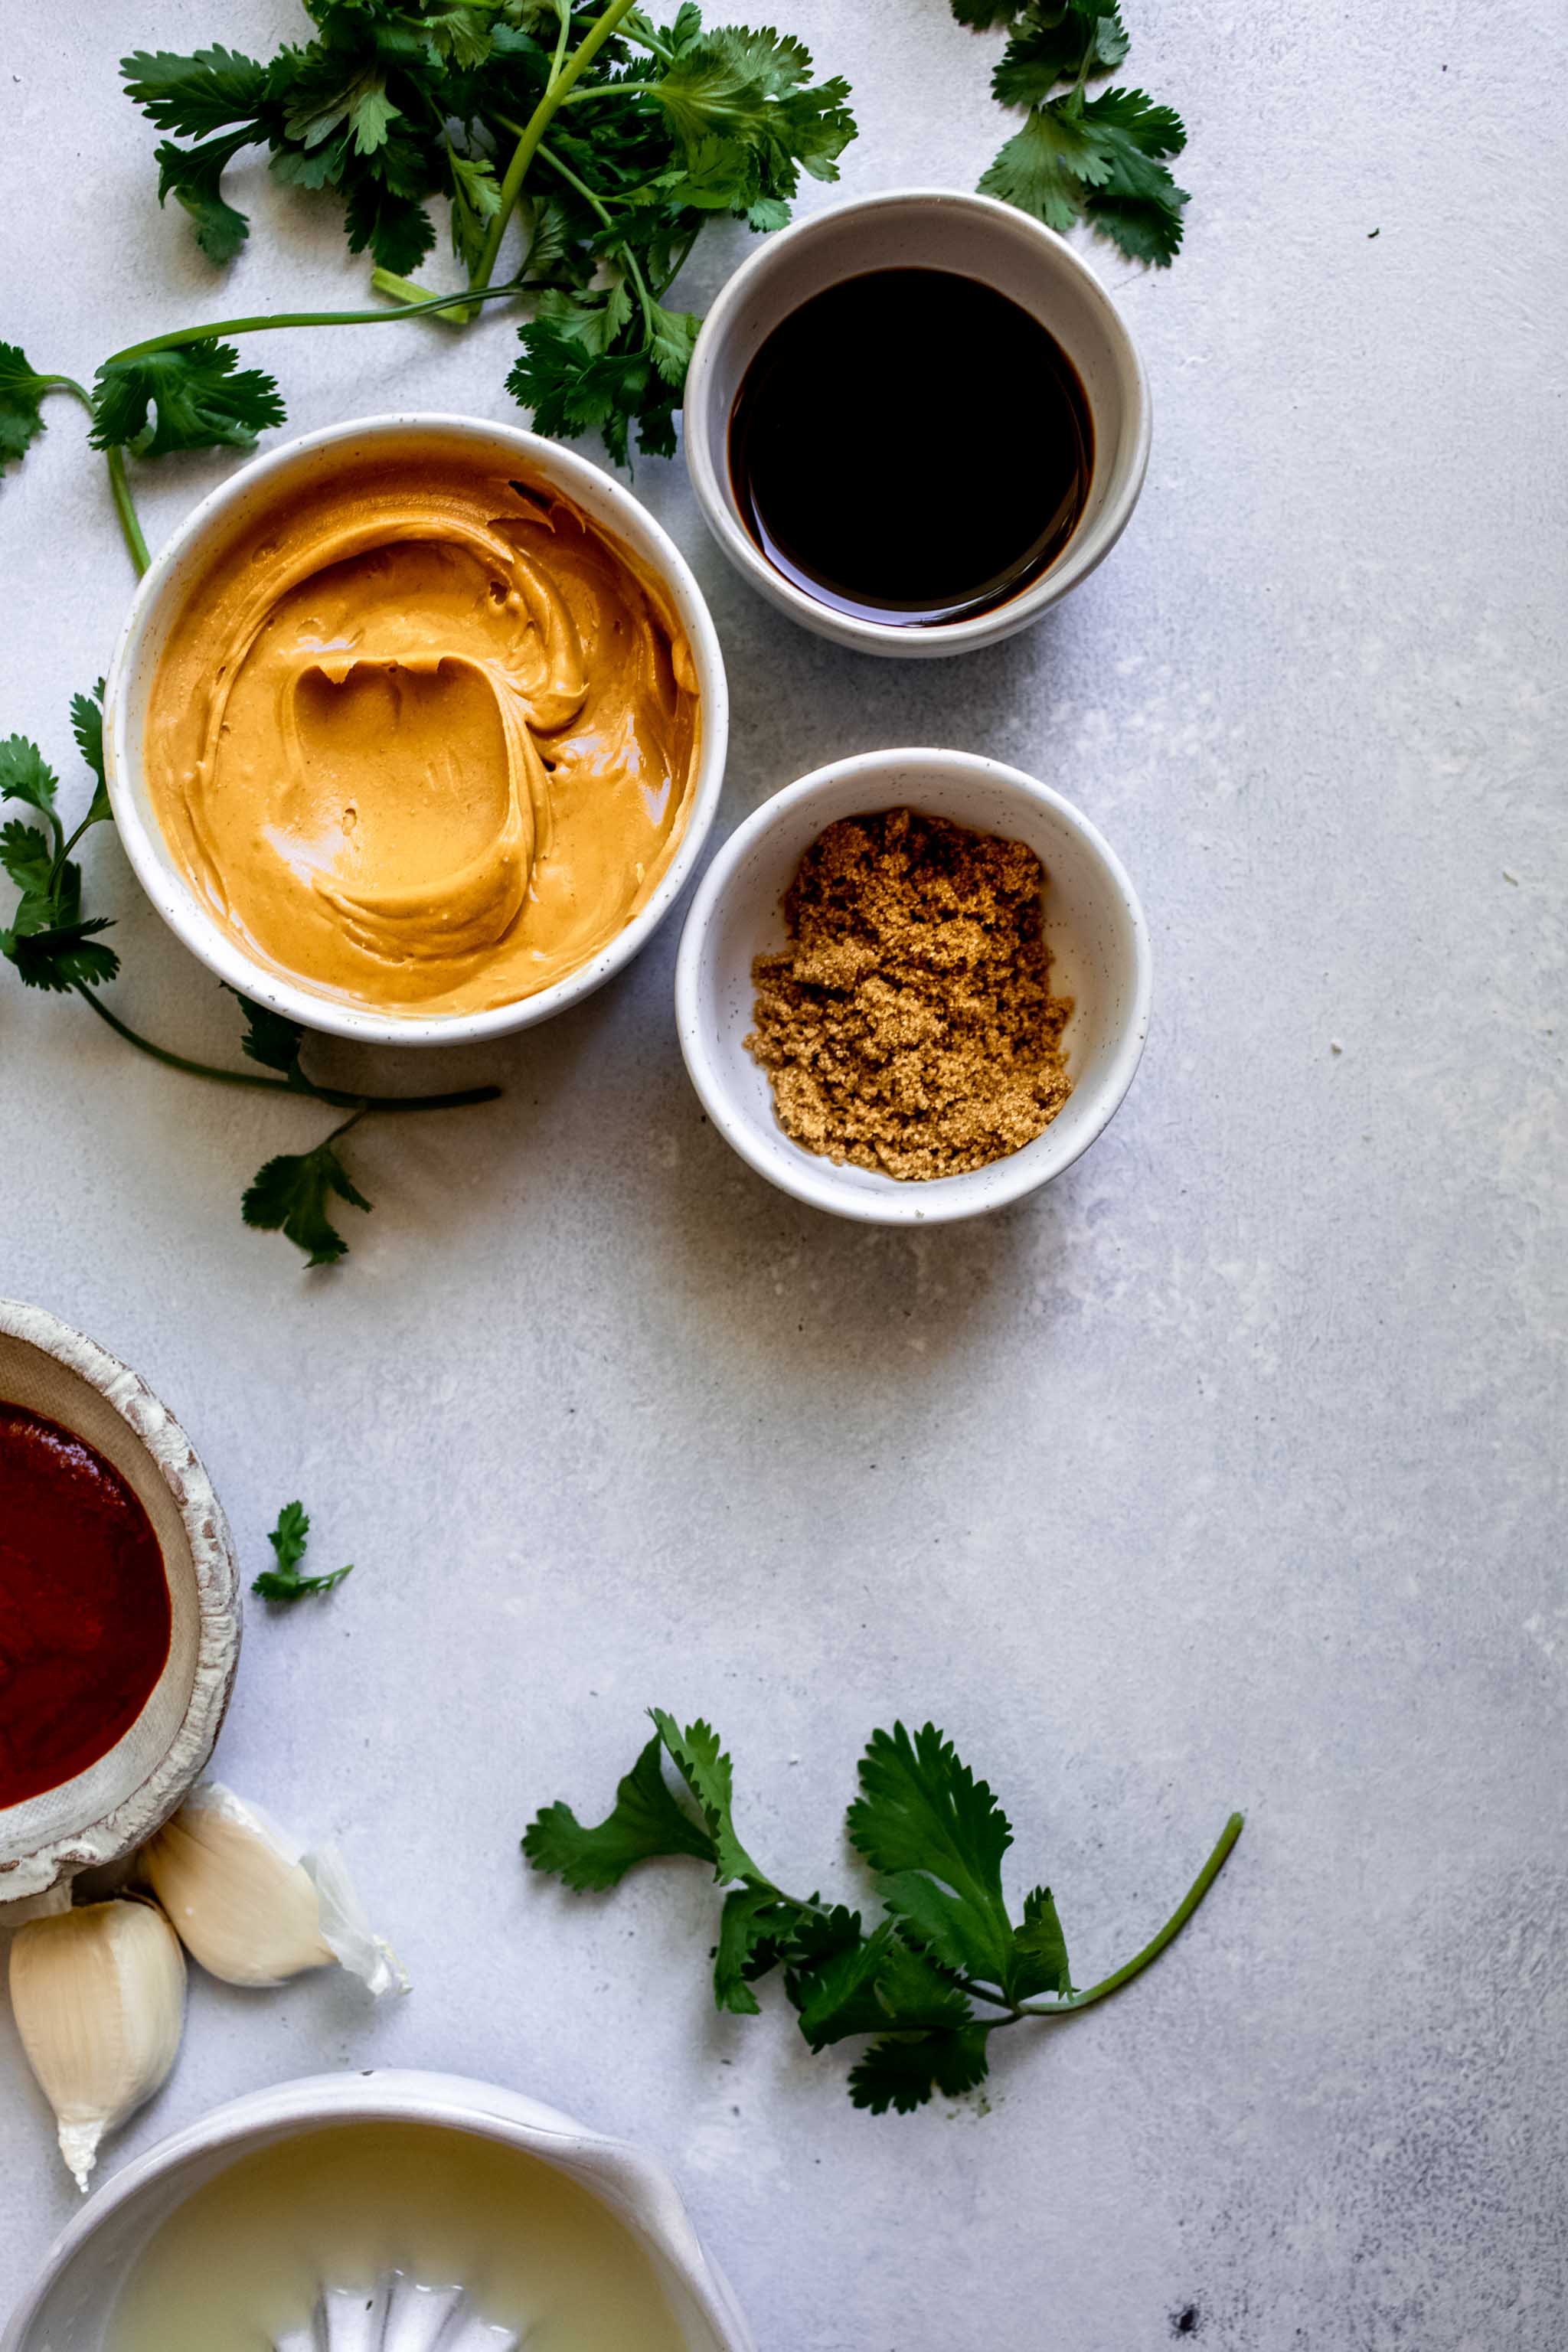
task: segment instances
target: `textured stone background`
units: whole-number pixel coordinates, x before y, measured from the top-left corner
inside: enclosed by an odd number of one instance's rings
[[[737,705],[725,822],[831,755],[905,740],[975,746],[1046,775],[1106,829],[1143,889],[1156,943],[1156,1024],[1140,1079],[1111,1132],[1046,1196],[979,1226],[891,1237],[826,1221],[764,1189],[704,1127],[678,1056],[670,1007],[675,923],[621,982],[545,1031],[417,1073],[506,1080],[501,1107],[365,1134],[354,1162],[376,1204],[340,1273],[304,1278],[285,1244],[241,1230],[237,1196],[260,1159],[313,1138],[317,1118],[163,1077],[73,1008],[2,985],[4,1287],[69,1316],[142,1369],[195,1435],[253,1569],[279,1502],[304,1496],[325,1558],[360,1571],[326,1609],[251,1626],[221,1769],[304,1829],[340,1834],[416,1979],[409,2002],[374,2016],[340,1982],[255,1997],[196,1981],[180,2070],[110,2162],[245,2088],[321,2067],[408,2062],[503,2077],[661,2153],[750,2306],[765,2352],[1151,2352],[1182,2325],[1211,2352],[1480,2352],[1565,2341],[1564,1580],[1563,692],[1563,26],[1510,0],[1479,27],[1451,5],[1162,9],[1133,0],[1133,75],[1188,118],[1189,249],[1160,279],[1094,249],[1146,352],[1157,408],[1149,488],[1115,558],[1037,632],[960,665],[879,666],[796,633],[737,584],[704,536],[679,467],[637,475],[713,598]],[[651,1700],[711,1714],[737,1747],[748,1837],[785,1879],[853,1883],[837,1826],[872,1723],[934,1711],[1009,1801],[1022,1886],[1049,1874],[1083,1979],[1124,1957],[1183,1887],[1232,1803],[1251,1822],[1223,1885],[1178,1952],[1121,2002],[1002,2054],[987,2111],[868,2120],[780,2018],[719,2023],[701,1986],[710,1897],[696,1875],[650,1874],[606,1906],[564,1901],[520,1869],[515,1840],[539,1801],[606,1799]],[[0,65],[0,331],[77,374],[140,332],[358,292],[331,213],[243,174],[264,233],[222,285],[153,199],[153,134],[116,90],[122,47],[268,47],[302,22],[289,0],[140,0],[110,9],[12,8]],[[103,667],[131,584],[100,473],[68,403],[1,499],[0,729],[33,732],[73,775],[66,699]],[[846,184],[972,184],[1000,138],[985,87],[996,44],[959,31],[942,0],[794,0],[789,16],[855,83],[863,127]],[[411,327],[261,341],[299,427],[399,404],[508,415],[506,324],[458,339]],[[233,1011],[142,903],[112,843],[88,859],[121,924],[125,1011],[184,1048],[232,1049]],[[6,2018],[0,2018],[0,2305],[74,2206]],[[153,543],[225,467],[175,460],[143,483]],[[744,247],[720,231],[689,275],[698,308]],[[932,461],[962,496],[963,451]]]

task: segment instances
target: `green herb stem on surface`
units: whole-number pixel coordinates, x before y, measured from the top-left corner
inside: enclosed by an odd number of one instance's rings
[[[1071,1984],[1066,1942],[1050,1888],[1037,1885],[1016,1917],[1004,1894],[1001,1864],[1013,1832],[996,1800],[933,1725],[874,1732],[858,1767],[860,1791],[847,1816],[848,1839],[870,1870],[883,1916],[868,1923],[848,1906],[790,1895],[770,1881],[741,1842],[733,1820],[732,1764],[708,1724],[680,1725],[664,1710],[650,1709],[655,1733],[618,1786],[614,1811],[597,1824],[584,1824],[563,1802],[543,1808],[522,1839],[527,1862],[579,1893],[608,1891],[643,1861],[681,1855],[709,1864],[724,1895],[712,1960],[715,2006],[732,2014],[757,2012],[753,1984],[776,1970],[813,2051],[852,2038],[867,2044],[848,2075],[853,2104],[877,2112],[910,2112],[938,2094],[952,2097],[977,2087],[987,2074],[989,2036],[1026,2020],[1048,2021],[1090,2007],[1133,1982],[1183,1932],[1209,1892],[1242,1830],[1242,1815],[1233,1814],[1199,1874],[1164,1925],[1128,1962],[1081,1991]],[[973,2003],[1004,2014],[977,2015]]]

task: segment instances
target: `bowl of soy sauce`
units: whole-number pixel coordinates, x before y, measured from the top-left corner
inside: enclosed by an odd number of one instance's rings
[[[700,333],[684,401],[687,463],[702,513],[726,555],[763,595],[808,628],[856,648],[905,658],[949,655],[996,642],[1030,623],[1096,568],[1121,534],[1142,488],[1151,434],[1148,384],[1129,331],[1093,272],[1065,240],[1016,209],[979,194],[912,189],[844,203],[770,236],[721,292]]]

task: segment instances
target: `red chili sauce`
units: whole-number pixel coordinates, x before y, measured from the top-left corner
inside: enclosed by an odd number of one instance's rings
[[[171,1601],[161,1548],[145,1509],[119,1471],[97,1450],[56,1423],[19,1406],[0,1402],[0,1809],[55,1788],[85,1769],[114,1746],[139,1716],[164,1668],[171,1640]]]

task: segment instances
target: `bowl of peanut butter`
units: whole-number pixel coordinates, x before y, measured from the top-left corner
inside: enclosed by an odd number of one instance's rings
[[[376,417],[304,436],[251,462],[204,502],[154,560],[132,606],[107,682],[105,741],[110,790],[121,838],[142,887],[176,933],[224,982],[310,1028],[371,1043],[450,1044],[525,1027],[563,1010],[625,967],[668,911],[699,855],[717,807],[727,743],[727,690],[719,643],[701,593],[677,547],[629,492],[586,459],[527,431],[468,418],[424,415]]]

